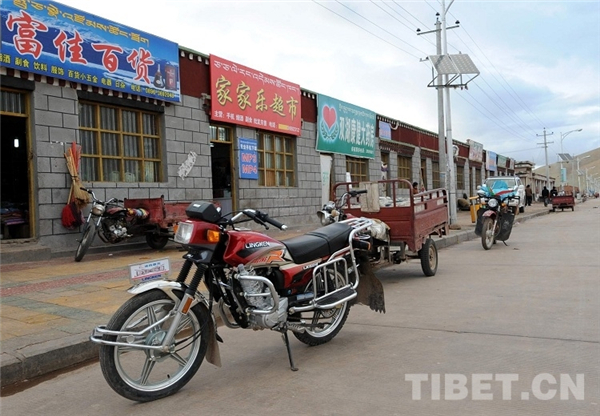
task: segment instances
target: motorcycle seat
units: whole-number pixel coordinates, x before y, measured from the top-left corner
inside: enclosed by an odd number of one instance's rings
[[[282,241],[293,260],[296,264],[303,264],[332,254],[348,245],[349,237],[352,227],[344,223],[334,223],[299,236],[290,238]]]

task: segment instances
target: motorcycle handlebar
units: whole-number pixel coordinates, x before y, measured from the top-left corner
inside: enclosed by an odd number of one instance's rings
[[[361,190],[353,190],[349,192],[349,193],[351,197],[355,197],[360,194],[366,194],[367,192],[366,188]]]
[[[282,230],[289,228],[284,224],[280,222],[269,217],[267,213],[264,213],[257,210],[251,209],[247,209],[243,210],[244,214],[252,219],[256,222],[264,226],[268,229],[266,222]],[[233,222],[238,218],[235,215],[232,219]]]
[[[274,226],[280,229],[281,230],[286,230],[288,227],[284,224],[276,220],[269,217],[268,214],[264,213],[265,214],[261,213],[263,216],[262,220],[269,223]]]

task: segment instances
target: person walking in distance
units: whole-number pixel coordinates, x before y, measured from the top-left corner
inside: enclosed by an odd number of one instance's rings
[[[544,186],[541,194],[544,204],[545,208],[548,204],[549,200],[549,191],[546,186]]]
[[[525,191],[525,195],[526,199],[525,204],[527,206],[531,206],[533,198],[533,193],[532,189],[530,185],[527,185]]]

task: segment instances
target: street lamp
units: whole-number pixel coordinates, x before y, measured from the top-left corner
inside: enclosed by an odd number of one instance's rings
[[[579,172],[580,168],[580,161],[590,157],[590,155],[588,155],[581,158],[577,157],[576,159],[577,165],[577,170],[576,168],[577,177],[578,189],[579,193],[581,191],[580,176]]]
[[[569,131],[565,133],[561,133],[560,137],[561,153],[565,153],[563,151],[563,141],[566,137],[568,135],[571,133],[576,132],[581,132],[582,128],[578,129],[577,129]],[[564,187],[562,179],[562,170],[563,168],[562,159],[561,157],[560,165],[561,191],[564,190]]]
[[[596,167],[594,164],[594,166],[587,168],[585,168],[585,173],[586,185],[585,183],[586,189],[586,193],[588,193],[590,186],[589,184],[590,182],[591,177],[589,176],[588,175],[588,170],[591,170],[595,168]]]

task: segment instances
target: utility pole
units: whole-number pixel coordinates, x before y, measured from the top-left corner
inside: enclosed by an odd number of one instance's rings
[[[437,55],[428,56],[437,74],[427,86],[434,87],[438,90],[438,100],[439,126],[438,136],[440,157],[445,148],[445,164],[440,158],[440,180],[445,173],[445,184],[448,191],[450,229],[461,229],[457,223],[457,206],[456,183],[451,121],[450,88],[466,87],[470,81],[480,74],[480,72],[467,54],[448,55],[447,48],[446,30],[457,27],[460,22],[456,21],[456,26],[446,27],[446,15],[454,0],[450,0],[450,5],[446,9],[445,0],[442,0],[441,27],[440,29],[439,19],[436,23],[437,43]],[[444,121],[446,125],[445,144],[443,137]],[[463,75],[471,75],[470,79],[463,81]],[[442,89],[445,89],[445,107],[443,100]]]
[[[437,93],[438,115],[438,142],[439,162],[440,170],[439,168],[440,185],[447,189],[449,189],[447,170],[446,153],[446,138],[444,132],[445,128],[444,113],[443,90],[443,86],[436,86]],[[436,32],[436,53],[438,56],[442,55],[442,31],[441,26],[442,24],[439,19],[439,13],[436,13],[436,17],[435,30],[424,32],[417,28],[417,36]],[[455,28],[459,26],[457,25],[446,29]]]
[[[450,93],[450,88],[445,88],[445,95],[446,99],[445,103],[446,125],[446,140],[448,176],[449,190],[450,225],[457,224],[456,183],[455,170],[454,166],[453,145],[452,135],[451,116]],[[446,20],[446,15],[454,0],[451,0],[450,4],[447,9],[445,6],[445,0],[442,0],[442,7],[443,11],[442,16],[442,55],[447,55]],[[448,74],[443,74],[444,85],[448,84]]]
[[[552,144],[554,142],[547,142],[547,136],[552,135],[553,135],[553,132],[549,133],[547,133],[545,128],[544,126],[543,136],[544,138],[544,143],[538,143],[538,145],[543,145],[545,149],[545,153],[546,173],[546,189],[550,189],[549,168],[548,158],[548,154],[547,147],[548,149],[548,144]],[[536,134],[537,137],[542,136],[542,135]]]

